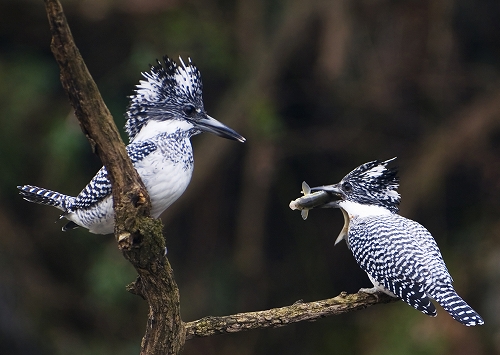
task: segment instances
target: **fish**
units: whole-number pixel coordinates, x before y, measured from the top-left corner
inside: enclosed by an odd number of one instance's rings
[[[302,190],[301,192],[304,196],[298,198],[290,202],[289,208],[293,210],[300,210],[302,219],[306,221],[310,209],[323,205],[331,201],[331,197],[327,192],[323,191],[319,191],[311,193],[311,189],[309,185],[304,181],[302,183]]]

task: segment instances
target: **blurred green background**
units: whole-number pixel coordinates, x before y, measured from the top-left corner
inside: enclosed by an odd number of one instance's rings
[[[359,312],[281,328],[191,340],[186,345],[184,354],[500,354],[500,2],[496,0],[407,0],[269,1],[191,0],[63,0],[63,4],[76,42],[122,132],[127,99],[149,64],[164,55],[191,57],[203,74],[205,106],[208,113],[248,138],[244,145],[207,134],[194,137],[195,171],[191,185],[181,199],[163,214],[169,256],[180,289],[183,320],[190,321],[209,315],[222,315],[289,305],[298,300],[315,301],[371,285],[344,244],[332,247],[343,221],[339,210],[314,210],[306,222],[287,207],[290,200],[298,197],[303,179],[312,186],[336,182],[360,163],[397,156],[401,179],[401,214],[425,225],[437,240],[459,293],[485,318],[485,327],[464,328],[439,307],[437,319],[428,317],[401,302],[377,306]],[[26,203],[17,194],[16,185],[29,183],[76,195],[101,166],[81,132],[59,82],[59,71],[50,51],[50,34],[42,0],[0,0],[0,354],[137,354],[146,323],[147,307],[143,300],[126,292],[125,285],[135,279],[134,269],[121,257],[112,236],[97,236],[81,230],[62,233],[57,209]]]

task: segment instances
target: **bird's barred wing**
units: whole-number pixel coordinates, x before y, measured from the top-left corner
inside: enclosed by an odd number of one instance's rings
[[[426,260],[426,262],[431,270],[441,270],[440,278],[444,278],[446,283],[453,282],[453,280],[445,264],[437,244],[435,240],[426,228],[417,222],[400,216],[398,216],[401,220],[409,234],[412,236],[418,246],[422,249],[424,253],[423,255]]]
[[[363,218],[352,222],[349,231],[349,243],[354,256],[361,268],[375,280],[387,289],[415,308],[429,315],[435,315],[436,311],[426,293],[426,282],[435,279],[436,274],[440,274],[444,270],[433,270],[433,265],[429,265],[427,259],[433,256],[425,256],[426,251],[419,246],[417,239],[405,229],[404,221],[397,214],[386,217],[382,216]]]
[[[68,212],[73,212],[78,209],[86,209],[91,207],[98,203],[111,194],[111,184],[108,178],[106,167],[102,167],[94,177],[80,193],[76,197],[73,204],[68,208]]]
[[[108,177],[108,173],[105,167],[102,167],[89,183],[74,200],[72,204],[68,208],[68,212],[72,212],[78,209],[86,209],[91,207],[100,202],[111,194],[111,183]],[[133,164],[140,161],[156,150],[157,146],[154,142],[148,141],[144,141],[140,142],[132,143],[126,147],[129,156]]]

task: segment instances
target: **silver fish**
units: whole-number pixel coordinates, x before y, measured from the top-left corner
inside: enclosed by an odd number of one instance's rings
[[[293,210],[301,210],[301,215],[304,221],[308,216],[308,211],[313,208],[318,206],[323,205],[331,201],[331,197],[327,192],[323,191],[319,191],[311,193],[311,189],[308,184],[304,181],[302,184],[302,192],[304,196],[298,198],[290,202],[289,207]]]

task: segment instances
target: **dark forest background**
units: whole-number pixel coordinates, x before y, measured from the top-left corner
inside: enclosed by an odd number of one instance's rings
[[[207,134],[194,137],[195,171],[191,185],[181,199],[163,214],[169,256],[180,288],[183,320],[291,305],[297,300],[314,301],[371,285],[344,244],[332,246],[344,220],[337,210],[313,210],[306,222],[287,207],[290,200],[299,196],[303,179],[312,186],[336,182],[360,163],[397,156],[401,179],[401,214],[425,225],[436,238],[460,294],[485,318],[485,327],[464,328],[439,307],[437,318],[430,318],[399,302],[332,318],[282,328],[191,340],[186,345],[184,354],[500,354],[500,53],[500,2],[496,0],[352,0],[325,1],[135,0],[66,0],[62,1],[76,42],[122,133],[127,100],[144,71],[162,55],[191,57],[203,74],[205,106],[209,114],[237,130],[249,140],[244,145]],[[59,82],[59,71],[50,51],[50,34],[42,0],[0,0],[0,354],[137,354],[147,318],[146,302],[125,291],[125,285],[135,279],[135,272],[118,251],[113,236],[94,236],[83,229],[62,233],[57,209],[26,203],[17,194],[16,185],[29,183],[76,195],[101,166],[81,131]]]

